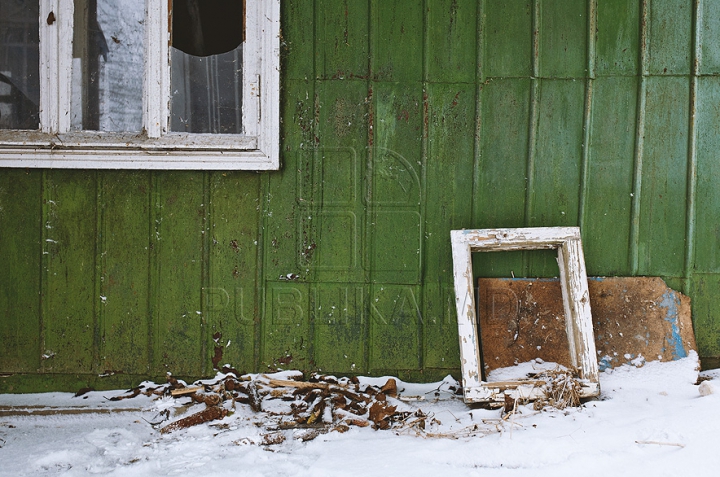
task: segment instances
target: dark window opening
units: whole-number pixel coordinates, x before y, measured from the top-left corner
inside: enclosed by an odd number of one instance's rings
[[[172,4],[172,46],[188,54],[195,56],[208,56],[226,53],[235,49],[244,41],[244,0],[174,0]]]
[[[1,0],[0,5],[0,129],[37,129],[39,125],[39,5],[37,0]]]
[[[223,134],[242,134],[243,46],[245,30],[244,0],[172,0],[171,63],[171,110],[170,127],[172,131],[181,132]]]

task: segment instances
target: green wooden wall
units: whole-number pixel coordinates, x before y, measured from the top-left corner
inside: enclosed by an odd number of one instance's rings
[[[23,170],[0,169],[0,392],[121,386],[169,372],[190,378],[212,373],[213,363],[230,363],[244,372],[280,367],[337,373],[396,374],[409,379],[432,379],[459,370],[449,231],[456,228],[580,225],[590,275],[657,275],[692,297],[697,346],[706,366],[720,362],[720,2],[702,0],[282,0],[282,169],[271,173]],[[553,276],[558,272],[551,253],[476,254],[478,276]]]

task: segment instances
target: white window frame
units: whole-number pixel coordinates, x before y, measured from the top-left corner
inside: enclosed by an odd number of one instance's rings
[[[464,399],[468,403],[503,403],[506,394],[515,399],[534,399],[545,397],[544,382],[524,379],[500,382],[486,382],[481,380],[481,365],[482,361],[474,292],[474,285],[471,256],[471,252],[485,252],[540,249],[557,249],[566,327],[571,363],[578,370],[582,388],[580,392],[581,397],[598,396],[600,391],[597,360],[587,279],[579,227],[538,227],[534,228],[451,230],[451,239],[453,262]]]
[[[114,133],[98,131],[71,131],[70,114],[72,67],[73,0],[41,0],[40,5],[40,129],[31,131],[0,130],[0,167],[50,168],[243,170],[279,170],[279,92],[280,0],[246,0],[246,31],[243,52],[243,105],[242,122],[245,134],[202,134],[169,132],[170,68],[169,45],[168,21],[168,0],[146,0],[145,65],[143,104],[143,133]],[[54,17],[54,22],[47,21],[49,16]]]

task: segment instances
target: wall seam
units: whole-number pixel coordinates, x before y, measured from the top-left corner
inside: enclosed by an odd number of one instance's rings
[[[594,83],[595,73],[595,57],[596,51],[595,34],[597,23],[597,0],[588,0],[588,17],[587,26],[588,30],[587,39],[587,72],[585,102],[584,106],[583,129],[582,160],[580,174],[580,184],[578,214],[578,224],[582,232],[584,228],[586,209],[586,199],[588,194],[589,184],[589,173],[590,147],[592,120]]]
[[[690,104],[688,144],[686,219],[685,258],[684,269],[684,294],[691,294],[692,284],[692,271],[694,259],[695,243],[696,201],[697,165],[697,104],[698,74],[700,67],[702,50],[702,38],[701,33],[703,0],[695,0],[693,16],[693,33],[692,43],[693,59],[691,67],[690,88]]]
[[[96,193],[95,210],[95,238],[93,283],[94,291],[92,302],[94,331],[93,338],[93,361],[91,365],[91,373],[102,372],[100,360],[104,350],[106,317],[104,302],[101,298],[103,289],[103,278],[106,262],[104,250],[106,245],[105,228],[103,177],[103,173],[98,170],[94,171]]]
[[[630,250],[629,263],[632,276],[639,274],[640,264],[639,250],[640,242],[640,218],[642,183],[642,177],[646,99],[647,60],[649,47],[647,22],[649,17],[649,9],[648,0],[643,0],[641,5],[640,26],[640,37],[639,62],[640,70],[636,111],[636,122],[633,179],[633,187],[631,207]]]

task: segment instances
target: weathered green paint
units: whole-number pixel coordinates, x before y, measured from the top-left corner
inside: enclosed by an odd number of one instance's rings
[[[148,268],[150,255],[150,244],[153,239],[150,235],[151,209],[149,192],[151,187],[150,172],[102,172],[102,201],[98,204],[100,215],[100,233],[98,237],[99,253],[99,298],[98,314],[101,324],[101,371],[120,371],[133,374],[147,373],[150,369],[152,323],[148,318],[148,301],[150,297]]]
[[[720,148],[720,6],[711,1],[609,0],[469,0],[377,1],[282,0],[282,169],[272,173],[0,170],[0,374],[0,391],[21,391],[125,386],[170,372],[190,378],[214,373],[213,364],[230,364],[245,372],[289,367],[335,373],[396,374],[409,379],[434,379],[459,369],[449,230],[460,228],[581,225],[588,271],[592,275],[658,275],[692,297],[697,343],[705,363],[720,363],[720,194],[717,152]],[[475,271],[484,276],[553,276],[558,274],[553,252],[474,254]]]
[[[597,76],[613,76],[636,75],[639,71],[639,53],[641,22],[641,0],[605,0],[597,2],[597,22],[595,72]]]
[[[30,373],[39,371],[42,351],[39,337],[42,326],[41,321],[40,270],[42,264],[43,238],[42,207],[42,171],[7,170],[0,174],[0,251],[3,270],[0,274],[0,347],[1,367],[3,371],[12,372]]]
[[[638,81],[634,78],[614,77],[601,77],[594,81],[593,108],[591,116],[587,189],[583,219],[584,251],[586,262],[593,265],[595,275],[626,276],[632,274],[629,262],[631,212],[632,208],[634,151],[635,145],[634,129],[636,113]]]
[[[92,171],[69,171],[55,170],[45,174],[44,189],[44,199],[44,263],[42,277],[42,326],[40,338],[41,348],[44,358],[41,364],[42,373],[98,373],[99,335],[99,317],[96,313],[101,300],[96,294],[97,266],[96,242],[98,221],[97,209],[98,172]]]

